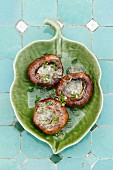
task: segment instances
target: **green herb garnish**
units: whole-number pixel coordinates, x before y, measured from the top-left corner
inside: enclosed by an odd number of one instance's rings
[[[58,119],[58,116],[55,115],[52,120],[55,121],[59,120]]]
[[[43,65],[44,68],[46,68],[47,64],[47,62],[44,62]]]
[[[71,73],[69,72],[70,68],[67,68],[66,70],[66,74],[67,74]]]
[[[59,68],[57,62],[54,62],[52,66],[50,67],[53,68],[54,70],[58,70]]]
[[[33,92],[34,88],[35,87],[29,87],[28,92]]]
[[[52,105],[52,101],[47,101],[49,102],[46,102],[47,107],[48,106]]]
[[[44,79],[45,77],[45,79],[50,77],[50,75],[49,74],[45,74],[43,77]]]
[[[36,95],[35,105],[40,99],[42,98]]]
[[[79,94],[71,94],[71,98],[78,98],[79,96]]]
[[[78,61],[79,60],[75,59],[71,61],[72,64],[76,64]]]
[[[66,102],[65,96],[61,93],[59,99],[59,100],[61,104],[61,106],[65,106]]]

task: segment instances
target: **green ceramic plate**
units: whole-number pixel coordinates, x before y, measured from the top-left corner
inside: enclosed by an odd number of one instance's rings
[[[88,132],[97,120],[101,111],[103,102],[102,91],[100,86],[100,82],[101,72],[99,65],[95,57],[83,44],[73,41],[67,39],[62,36],[61,32],[61,28],[58,22],[51,19],[47,19],[44,23],[51,25],[55,30],[55,36],[50,40],[40,41],[36,41],[30,44],[21,50],[17,55],[14,64],[14,81],[11,88],[11,102],[18,120],[24,128],[26,130],[37,138],[49,144],[55,154],[66,148],[79,142]],[[79,71],[84,71],[89,74],[94,84],[94,92],[90,102],[83,107],[79,109],[75,108],[72,109],[68,108],[67,109],[69,113],[69,119],[68,123],[65,128],[58,133],[54,135],[47,135],[34,126],[32,119],[34,108],[36,96],[41,97],[41,99],[49,97],[55,97],[55,89],[47,90],[47,89],[34,86],[32,84],[29,80],[27,75],[27,71],[28,65],[36,59],[43,55],[44,53],[60,55],[63,64],[64,70],[64,75],[66,74],[66,70],[70,67],[78,72]]]

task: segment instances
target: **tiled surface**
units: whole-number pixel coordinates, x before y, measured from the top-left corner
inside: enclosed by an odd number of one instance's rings
[[[113,40],[113,27],[107,28],[109,27],[102,27],[98,29],[93,33],[92,40],[93,38],[92,44],[92,48],[94,53],[98,58],[103,59],[112,59],[113,57],[113,42],[112,44]]]
[[[43,170],[47,170],[45,169],[50,170],[56,170],[56,168],[54,164],[48,160],[40,160],[36,159],[38,160],[30,160],[26,162],[27,163],[22,166],[22,170],[31,170],[31,166],[32,168],[32,170],[39,170],[37,169]]]
[[[17,21],[21,18],[21,1],[19,0],[7,0],[3,1],[5,0],[0,0],[0,25],[9,25],[7,24],[11,25],[15,25]]]
[[[82,158],[65,158],[60,162],[59,162],[58,166],[58,170],[66,170],[64,169],[69,170],[77,170],[75,169],[80,170],[90,170],[90,165]]]
[[[100,25],[105,26],[113,26],[113,22],[112,18],[113,14],[113,5],[111,5],[113,2],[112,0],[103,0],[105,1],[101,0],[94,0],[94,16],[97,22],[99,22]]]
[[[113,27],[113,9],[112,0],[65,0],[33,0],[35,1],[27,0],[0,0],[0,40],[1,38],[0,47],[0,170],[37,170],[37,168],[41,170],[107,170],[113,170],[113,120],[113,81]],[[10,103],[9,94],[11,84],[13,80],[13,61],[18,50],[29,43],[35,40],[51,39],[54,33],[50,28],[43,26],[43,20],[49,17],[56,19],[60,19],[64,25],[62,32],[65,37],[82,43],[92,50],[98,59],[102,70],[102,76],[101,83],[104,95],[104,105],[101,114],[97,123],[91,130],[77,145],[67,148],[58,155],[55,156],[48,145],[40,141],[25,131],[17,121]],[[28,26],[26,32],[23,24],[18,27],[21,33],[17,29],[17,24],[20,20],[24,21]],[[94,22],[91,21],[95,21],[99,26],[97,30]],[[90,26],[87,24],[90,23]]]
[[[23,0],[23,18],[28,24],[32,26],[43,25],[43,22],[47,17],[50,18],[56,19],[57,17],[57,12],[56,14],[57,6],[57,1],[55,0],[32,0],[34,1],[28,0]]]
[[[66,24],[71,24],[69,25],[76,24],[76,25],[80,24],[82,25],[87,23],[87,22],[91,20],[92,16],[92,1],[90,0],[65,0],[65,3],[64,0],[58,0],[58,17]]]
[[[9,125],[13,124],[16,118],[15,117],[14,112],[10,103],[10,100],[9,93],[3,93],[5,94],[0,94],[0,105],[1,103],[0,108],[0,125]],[[8,107],[3,107],[6,105]]]
[[[84,44],[85,45],[90,49],[91,49],[91,43],[90,32],[87,28],[81,27],[64,27],[62,31],[63,36],[67,38],[72,40],[77,41]]]
[[[23,38],[23,44],[24,46],[27,45],[33,41],[39,40],[43,40],[50,39],[53,37],[54,33],[52,30],[47,27],[31,27],[24,33]]]
[[[13,58],[14,60],[16,53],[19,52],[17,51],[21,49],[21,37],[17,31],[16,32],[15,26],[0,26],[0,39],[3,41],[0,41],[0,59],[11,59]],[[6,37],[8,38],[3,38]]]
[[[52,155],[52,151],[51,150],[47,144],[42,142],[31,135],[25,131],[22,133],[22,151],[27,157],[32,158],[47,158],[51,156]],[[28,147],[28,146],[30,146],[29,150]]]

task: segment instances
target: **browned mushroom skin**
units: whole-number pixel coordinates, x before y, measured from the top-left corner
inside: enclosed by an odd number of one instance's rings
[[[85,105],[90,99],[92,95],[93,91],[93,83],[90,77],[86,73],[82,72],[78,73],[75,73],[69,74],[63,77],[62,79],[57,86],[56,91],[57,96],[61,96],[59,95],[62,94],[66,97],[66,105],[70,107],[72,106],[81,107]],[[74,80],[73,81],[79,80],[82,81],[83,86],[83,90],[81,94],[78,98],[73,98],[71,97],[67,94],[66,93],[64,89],[66,84],[70,81]]]
[[[48,99],[41,100],[37,103],[34,110],[33,121],[35,125],[45,133],[48,134],[54,134],[60,131],[66,124],[68,120],[68,113],[65,107],[63,106],[61,106],[60,102],[57,100],[55,100],[51,98],[46,98]],[[48,122],[44,121],[47,120]],[[47,104],[50,103],[49,105]]]
[[[32,83],[35,84],[48,87],[49,88],[53,87],[53,86],[59,82],[63,75],[63,67],[61,62],[58,56],[52,54],[48,54],[42,57],[37,59],[30,64],[28,68],[28,76]],[[52,78],[52,82],[45,82],[47,83],[42,82],[39,74],[37,74],[38,69],[43,66],[43,65],[46,61],[48,65],[51,64],[57,63],[58,69],[61,70],[61,74],[60,77]]]

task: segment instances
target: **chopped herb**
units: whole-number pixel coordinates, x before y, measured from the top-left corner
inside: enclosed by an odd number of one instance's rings
[[[54,98],[56,97],[55,89],[53,89],[55,88],[51,89],[47,92],[49,92],[49,96],[47,97]]]
[[[43,55],[47,55],[49,53],[45,52],[44,51]]]
[[[65,106],[66,102],[65,96],[61,93],[59,99],[59,100],[61,104],[61,106]]]
[[[72,64],[76,64],[78,61],[79,60],[75,59],[71,61]]]
[[[71,98],[78,98],[79,96],[79,94],[71,94]]]
[[[35,105],[40,99],[42,98],[36,95]]]
[[[43,65],[44,68],[46,68],[47,64],[47,62],[44,62]]]
[[[53,118],[53,121],[57,121],[58,120],[58,116],[55,115]]]
[[[69,67],[66,71],[66,75],[67,74],[71,73],[69,72],[70,68]]]
[[[48,106],[52,105],[52,101],[47,101],[49,102],[46,102],[47,107]]]
[[[35,87],[29,87],[28,92],[33,92],[34,88]]]
[[[43,77],[44,79],[45,77],[45,79],[50,77],[50,75],[49,74],[45,74]]]
[[[56,63],[55,61],[51,67],[52,68],[55,70],[56,70],[60,69],[58,67],[57,61]]]
[[[39,89],[40,87],[38,85],[34,85],[34,88]]]

